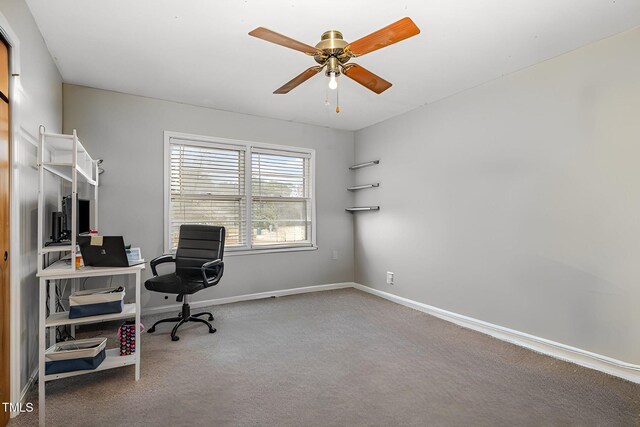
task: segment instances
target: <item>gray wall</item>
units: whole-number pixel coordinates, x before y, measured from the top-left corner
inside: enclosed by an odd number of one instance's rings
[[[81,139],[94,158],[103,158],[106,172],[100,176],[99,229],[102,234],[124,235],[128,242],[141,247],[144,259],[149,260],[163,253],[163,134],[165,130],[277,144],[315,148],[316,154],[317,234],[318,251],[231,256],[225,256],[225,276],[219,285],[196,294],[193,300],[203,300],[313,285],[353,281],[354,273],[352,219],[343,209],[352,203],[352,196],[344,189],[351,180],[347,167],[352,164],[354,153],[353,133],[227,112],[78,86],[65,84],[63,88],[64,98],[64,132],[71,132],[75,127]],[[162,295],[144,290],[142,301],[145,308],[177,303],[173,297],[165,301]],[[332,250],[338,250],[338,260],[331,260]],[[149,277],[151,273],[148,269],[144,276]]]
[[[38,329],[38,282],[35,276],[37,256],[37,208],[38,174],[36,165],[38,126],[43,123],[49,131],[60,132],[62,124],[62,79],[25,2],[21,0],[0,0],[0,11],[18,37],[20,44],[20,71],[19,84],[12,93],[13,101],[19,103],[19,110],[13,109],[13,115],[17,114],[21,128],[17,136],[18,144],[14,153],[17,157],[20,213],[20,247],[12,249],[12,256],[19,257],[20,267],[18,272],[20,292],[20,389],[24,388],[30,375],[37,369],[38,353],[37,333]],[[12,228],[16,221],[12,220]]]
[[[381,212],[357,214],[355,224],[356,282],[451,311],[636,364],[640,363],[640,243],[640,27],[356,132],[356,162],[380,158],[380,166],[361,170],[357,176],[359,183],[381,180],[381,188],[358,192],[356,204],[380,204]],[[385,285],[385,271],[395,272],[396,285]]]

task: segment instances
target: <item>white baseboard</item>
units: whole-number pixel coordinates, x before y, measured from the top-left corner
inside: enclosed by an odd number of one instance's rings
[[[480,332],[510,343],[559,359],[570,362],[628,380],[640,384],[640,365],[636,365],[556,342],[511,329],[441,309],[359,284],[354,284],[354,288],[383,298],[388,300],[426,313],[466,328]]]
[[[25,407],[27,395],[31,389],[36,383],[38,379],[38,369],[36,368],[29,378],[26,384],[20,393],[20,397],[19,402],[21,405],[21,407]],[[20,414],[20,412],[15,411],[11,413],[11,418],[14,418]]]
[[[338,283],[312,286],[271,291],[221,298],[199,301],[190,302],[191,308],[198,308],[231,303],[291,295],[305,293],[331,290],[355,287],[356,283],[351,282]],[[181,311],[182,304],[172,304],[166,306],[147,308],[143,308],[142,313],[144,315],[156,314],[173,311]]]

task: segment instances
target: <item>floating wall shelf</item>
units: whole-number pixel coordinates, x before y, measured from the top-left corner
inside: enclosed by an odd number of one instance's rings
[[[372,166],[377,165],[381,162],[378,160],[373,160],[375,161],[371,161],[358,164],[349,167],[350,170],[354,170],[362,168]]]
[[[361,207],[349,207],[344,210],[351,213],[357,212],[366,211],[380,211],[380,206],[363,206]],[[348,168],[351,170],[355,170],[360,169],[366,167],[377,165],[380,163],[380,160],[374,160],[372,161],[366,162],[354,165]],[[370,184],[358,185],[346,188],[349,191],[355,191],[363,189],[371,188],[375,188],[379,187],[380,183],[372,183]]]
[[[353,212],[368,211],[378,211],[380,210],[380,206],[366,206],[362,207],[354,207],[346,208],[345,211],[353,213]]]
[[[371,184],[367,184],[355,186],[347,188],[347,190],[351,191],[355,191],[363,189],[379,187],[380,184],[378,183],[373,183]]]

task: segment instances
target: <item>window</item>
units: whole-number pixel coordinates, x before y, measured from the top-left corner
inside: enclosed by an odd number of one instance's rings
[[[179,228],[180,224],[205,224],[226,226],[226,243],[230,246],[241,246],[245,243],[244,222],[245,207],[244,150],[231,148],[227,149],[194,145],[189,144],[185,141],[172,141],[170,148],[170,222],[171,250],[177,246]]]
[[[245,251],[306,249],[315,247],[314,224],[313,169],[314,150],[196,136],[165,132],[166,166],[165,205],[165,250],[174,251],[177,245],[180,224],[208,224],[226,226],[226,251]]]

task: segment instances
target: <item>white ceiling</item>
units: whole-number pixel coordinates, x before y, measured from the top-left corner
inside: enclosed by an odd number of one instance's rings
[[[351,130],[356,130],[631,28],[640,24],[640,0],[351,0],[347,1],[259,0],[91,0],[26,0],[65,82],[249,114]],[[248,36],[249,30],[262,26],[312,45],[318,42],[322,32],[329,29],[339,29],[347,41],[353,41],[405,16],[410,16],[422,31],[420,35],[362,57],[354,61],[393,83],[393,87],[379,96],[343,76],[340,85],[341,114],[324,105],[326,78],[318,75],[286,95],[272,95],[273,91],[315,62],[304,54]]]

